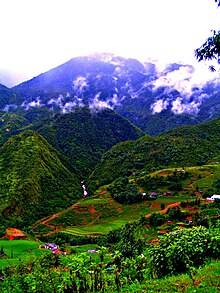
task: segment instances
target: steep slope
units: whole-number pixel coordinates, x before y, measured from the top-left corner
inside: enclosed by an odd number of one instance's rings
[[[3,146],[0,150],[0,222],[7,226],[23,227],[29,225],[38,219],[51,214],[69,206],[82,194],[80,183],[75,175],[68,171],[61,162],[58,157],[57,151],[50,146],[42,136],[32,131],[25,131],[16,136],[10,138]]]
[[[135,141],[129,141],[117,144],[104,154],[89,178],[89,189],[94,190],[98,187],[107,183],[110,183],[120,177],[125,177],[132,174],[133,172],[138,173],[145,172],[145,174],[167,167],[181,167],[201,165],[205,164],[209,162],[218,161],[220,157],[220,141],[219,137],[220,127],[220,119],[213,120],[213,121],[190,127],[183,127],[171,132],[165,133],[155,137],[145,136]]]
[[[18,103],[19,101],[19,100],[17,96],[13,90],[8,88],[4,85],[0,84],[0,109],[6,111],[8,111],[10,107],[6,105],[11,105],[15,102]]]
[[[51,119],[40,124],[34,126],[35,130],[44,136],[49,143],[59,151],[62,156],[66,158],[65,162],[70,170],[77,172],[82,176],[81,179],[85,179],[85,176],[89,174],[102,155],[114,145],[121,141],[134,140],[144,135],[142,131],[132,124],[126,119],[109,109],[105,109],[97,111],[93,111],[88,108],[84,107],[82,108],[77,108],[72,112],[67,114],[57,115]]]
[[[1,146],[12,136],[20,132],[20,128],[21,129],[29,124],[27,120],[23,117],[13,113],[9,113],[7,112],[5,113],[0,113],[0,146]]]

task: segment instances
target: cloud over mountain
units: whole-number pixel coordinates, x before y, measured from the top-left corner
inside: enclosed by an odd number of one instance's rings
[[[114,110],[123,116],[129,119],[139,127],[148,132],[147,121],[154,120],[165,112],[167,117],[170,115],[175,119],[172,115],[188,115],[194,117],[193,121],[200,121],[200,115],[204,119],[209,119],[219,108],[220,102],[217,98],[219,90],[219,79],[209,80],[209,77],[205,80],[200,71],[199,72],[191,65],[175,63],[166,65],[162,68],[157,62],[148,62],[142,63],[134,59],[128,59],[110,54],[97,54],[85,57],[77,57],[57,67],[15,87],[12,89],[17,98],[9,98],[7,102],[0,109],[9,110],[15,108],[29,111],[34,109],[47,108],[49,112],[56,112],[67,113],[71,111],[76,107],[88,107],[91,109],[97,108],[98,109],[109,108]],[[217,104],[213,110],[213,98],[214,96]],[[207,112],[207,103],[210,108],[212,103],[212,108]]]

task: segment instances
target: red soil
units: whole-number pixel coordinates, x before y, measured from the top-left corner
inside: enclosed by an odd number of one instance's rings
[[[13,228],[7,228],[6,230],[6,234],[5,238],[10,239],[8,240],[19,239],[23,239],[28,237],[21,231],[21,230]]]
[[[100,192],[100,194],[104,194],[108,191],[106,190],[102,190],[104,191]]]
[[[161,173],[162,176],[167,176],[168,174],[168,173],[164,171],[162,172]]]
[[[94,209],[94,205],[93,204],[90,210],[90,213],[95,213],[97,211]]]
[[[177,202],[175,203],[174,203],[167,205],[165,209],[160,211],[159,212],[159,213],[164,214],[169,210],[167,209],[174,207],[179,206],[181,202]],[[160,205],[161,203],[160,202],[156,202],[152,204],[152,208],[153,207],[159,207]],[[147,218],[151,216],[151,212],[150,214],[145,215],[145,218]],[[154,204],[156,205],[153,206],[153,204]],[[158,205],[159,203],[159,206]]]

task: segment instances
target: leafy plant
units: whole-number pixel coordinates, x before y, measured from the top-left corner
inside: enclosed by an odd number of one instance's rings
[[[151,274],[160,277],[187,272],[190,267],[197,267],[201,265],[205,262],[208,257],[218,258],[220,255],[220,243],[219,230],[217,236],[214,232],[210,231],[204,227],[200,226],[198,227],[194,227],[187,229],[181,229],[177,228],[171,232],[159,237],[159,244],[151,247],[149,251],[150,259]]]

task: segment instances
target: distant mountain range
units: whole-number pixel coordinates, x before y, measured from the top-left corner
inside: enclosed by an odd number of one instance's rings
[[[74,58],[69,61],[34,78],[10,89],[3,86],[0,87],[0,109],[4,112],[10,111],[15,112],[25,117],[31,122],[35,120],[58,112],[65,113],[72,111],[76,107],[89,107],[90,109],[99,108],[97,109],[110,108],[129,120],[145,132],[151,135],[155,135],[182,125],[192,125],[213,119],[220,116],[220,86],[218,81],[208,81],[202,84],[198,84],[194,78],[194,70],[192,66],[174,63],[169,65],[162,70],[158,69],[156,64],[148,62],[142,63],[134,59],[128,59],[110,54],[101,54],[92,56]]]

